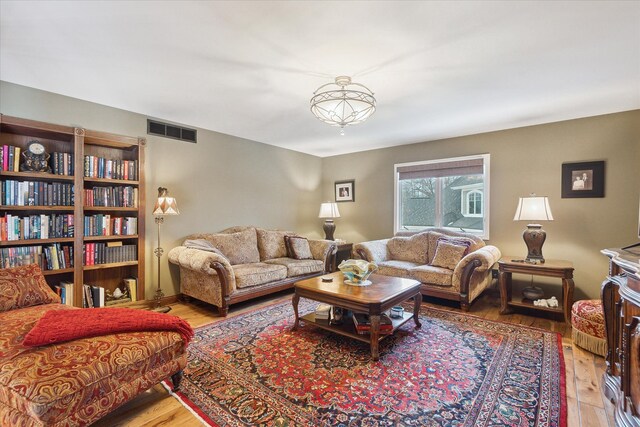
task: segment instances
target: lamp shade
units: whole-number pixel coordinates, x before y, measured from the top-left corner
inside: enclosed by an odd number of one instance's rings
[[[161,187],[158,190],[158,197],[154,206],[153,215],[159,216],[174,215],[179,215],[179,212],[175,198],[168,196],[168,189]]]
[[[326,202],[321,204],[318,218],[337,218],[341,216],[338,209],[337,203],[333,202]]]
[[[528,197],[523,197],[519,198],[519,202],[517,208],[514,218],[514,221],[548,221],[554,219],[551,212],[548,197],[540,196],[532,196]]]

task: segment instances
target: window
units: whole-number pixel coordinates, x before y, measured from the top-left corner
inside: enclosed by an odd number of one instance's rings
[[[489,154],[455,158],[399,164],[395,164],[395,231],[420,231],[430,227],[441,227],[475,234],[484,239],[489,239]]]

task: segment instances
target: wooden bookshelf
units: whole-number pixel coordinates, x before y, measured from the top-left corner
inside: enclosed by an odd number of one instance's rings
[[[45,148],[47,153],[65,153],[73,155],[73,175],[62,175],[51,173],[26,172],[17,170],[0,170],[0,187],[3,191],[5,181],[26,181],[68,184],[74,184],[74,206],[17,206],[0,204],[0,215],[5,218],[7,214],[21,218],[31,215],[74,214],[74,237],[60,237],[45,239],[0,240],[0,251],[23,246],[46,246],[57,244],[71,245],[73,250],[74,266],[70,268],[43,271],[49,286],[55,286],[62,280],[70,280],[71,275],[74,286],[74,301],[78,307],[82,305],[83,284],[97,285],[111,291],[122,285],[122,278],[137,277],[137,300],[144,300],[144,239],[145,219],[144,158],[145,139],[18,118],[0,114],[0,145],[19,147],[22,154],[31,140],[38,140]],[[84,245],[93,242],[118,242],[137,245],[137,259],[132,261],[84,266]],[[137,235],[84,236],[84,217],[101,213],[137,218]],[[137,207],[105,207],[83,206],[83,190],[101,186],[118,187],[128,186],[137,188]],[[137,179],[115,179],[99,177],[85,177],[85,155],[123,163],[129,161],[135,174],[129,176]],[[4,203],[5,199],[0,197],[0,203]],[[53,155],[49,161],[52,166]],[[3,165],[0,157],[0,169]],[[22,158],[17,163],[22,164]]]

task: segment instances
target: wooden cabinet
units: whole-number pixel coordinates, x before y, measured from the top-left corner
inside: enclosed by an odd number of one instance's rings
[[[62,283],[73,283],[73,301],[75,306],[82,307],[84,283],[99,286],[111,292],[122,285],[123,279],[130,277],[137,279],[136,294],[138,300],[144,299],[144,155],[145,139],[136,138],[0,115],[0,146],[3,155],[0,159],[0,268],[37,262],[43,267],[45,277],[52,289]],[[18,166],[24,162],[16,152],[24,153],[30,143],[35,140],[43,145],[53,172],[23,172]],[[4,159],[4,153],[7,149],[12,155],[13,162]]]
[[[617,426],[640,426],[640,248],[627,250],[619,249],[606,249],[601,252],[610,258],[609,275],[604,282],[602,288],[602,297],[605,319],[607,346],[606,364],[607,368],[604,375],[605,389],[605,395],[616,403],[615,418]]]

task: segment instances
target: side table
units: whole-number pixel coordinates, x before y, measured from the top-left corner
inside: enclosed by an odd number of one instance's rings
[[[574,269],[571,261],[561,260],[547,260],[542,264],[532,264],[524,262],[522,258],[518,257],[513,257],[505,256],[498,261],[499,271],[499,282],[501,301],[501,305],[500,314],[508,314],[512,312],[512,307],[524,307],[528,309],[561,314],[564,316],[565,322],[570,323],[571,309],[573,302],[573,294],[574,288],[573,273]],[[556,294],[560,306],[556,308],[546,307],[534,306],[532,301],[524,298],[516,300],[512,300],[512,273],[521,274],[526,274],[536,276],[554,277],[562,279],[562,294],[559,298]]]
[[[351,258],[351,256],[353,245],[352,243],[342,243],[337,245],[337,249],[332,267],[332,272],[338,271],[338,265],[343,261]]]

